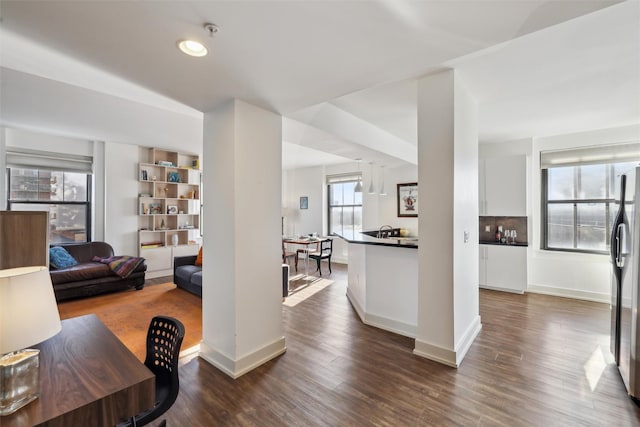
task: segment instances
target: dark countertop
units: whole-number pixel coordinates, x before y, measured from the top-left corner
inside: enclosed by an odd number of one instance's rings
[[[335,235],[341,238],[349,243],[371,245],[387,246],[392,247],[414,248],[418,248],[418,239],[415,237],[410,237],[404,238],[400,237],[384,238],[379,238],[373,237],[357,232],[354,233],[348,232],[341,234],[335,233]]]
[[[508,243],[510,244],[493,241],[480,241],[479,244],[484,245],[508,246],[523,247],[528,247],[528,243],[519,242],[513,243]]]

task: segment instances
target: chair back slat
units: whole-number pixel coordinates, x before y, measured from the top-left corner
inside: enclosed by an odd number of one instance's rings
[[[321,242],[321,250],[320,252],[327,254],[333,253],[332,252],[332,245],[333,241],[332,239],[328,239]]]
[[[147,336],[147,352],[145,361],[145,365],[157,376],[168,376],[177,375],[178,360],[180,348],[185,334],[184,327],[181,322],[174,318],[163,316],[157,316],[152,319]]]

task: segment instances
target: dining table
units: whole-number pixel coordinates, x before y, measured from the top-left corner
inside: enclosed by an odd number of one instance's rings
[[[309,275],[308,263],[309,259],[309,254],[315,252],[319,251],[321,241],[322,242],[329,239],[325,237],[290,237],[283,239],[284,243],[290,244],[298,246],[302,246],[302,249],[297,249],[297,253],[305,253],[305,273],[301,280],[310,280],[314,281],[319,279],[319,277]],[[311,245],[315,245],[315,248],[310,248]]]

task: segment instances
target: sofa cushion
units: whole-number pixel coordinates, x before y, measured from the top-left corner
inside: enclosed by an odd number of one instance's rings
[[[72,256],[68,252],[65,248],[57,246],[58,247],[51,247],[49,250],[50,265],[57,269],[62,269],[78,265],[78,261]]]
[[[192,283],[201,287],[202,287],[202,271],[198,271],[191,276],[191,283]]]
[[[70,282],[97,279],[112,276],[117,277],[111,271],[108,265],[95,262],[91,262],[89,263],[83,263],[65,269],[57,270],[51,270],[50,274],[53,285]]]
[[[70,243],[62,243],[51,245],[56,246],[64,247],[79,263],[90,262],[94,256],[103,257],[109,257],[114,255],[113,248],[108,243],[100,241],[96,241],[92,242]]]
[[[184,265],[176,268],[175,275],[179,278],[189,283],[193,274],[196,273],[201,272],[201,268],[194,265]]]

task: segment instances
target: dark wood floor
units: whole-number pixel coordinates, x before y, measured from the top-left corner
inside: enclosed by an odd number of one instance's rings
[[[336,265],[331,276],[335,283],[294,307],[282,309],[287,348],[285,354],[234,381],[198,357],[185,359],[180,369],[181,390],[178,399],[165,416],[169,426],[357,426],[470,425],[493,426],[640,426],[640,411],[627,396],[608,350],[609,334],[609,305],[532,294],[519,295],[483,290],[480,294],[480,306],[483,328],[458,370],[412,355],[413,340],[363,325],[346,298],[346,267]]]

